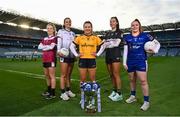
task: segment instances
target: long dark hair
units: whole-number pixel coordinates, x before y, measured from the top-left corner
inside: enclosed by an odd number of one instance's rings
[[[119,26],[119,21],[117,17],[115,16],[113,17],[111,17],[111,19],[115,19],[117,23],[116,27],[116,31],[120,31]]]
[[[65,24],[64,26],[66,20],[68,19],[71,20],[69,17],[66,17],[64,20],[63,28],[65,28]]]

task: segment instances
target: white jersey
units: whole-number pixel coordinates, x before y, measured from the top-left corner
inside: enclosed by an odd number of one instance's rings
[[[75,37],[75,33],[71,31],[68,31],[64,29],[60,29],[57,34],[58,38],[57,45],[57,51],[60,52],[60,49],[63,48],[69,49],[70,52],[68,58],[73,58],[74,56],[70,50],[70,46],[73,41]]]

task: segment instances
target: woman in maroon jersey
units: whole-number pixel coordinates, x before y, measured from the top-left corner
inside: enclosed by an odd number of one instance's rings
[[[47,98],[45,99],[51,99],[55,98],[55,92],[56,82],[55,75],[56,59],[56,49],[57,37],[55,36],[56,34],[56,28],[54,24],[50,23],[48,23],[46,29],[47,27],[47,31],[48,37],[43,38],[38,47],[38,49],[41,49],[43,54],[42,55],[42,59],[43,63],[44,73],[46,77],[47,85],[47,91],[45,91],[45,92],[41,94]]]

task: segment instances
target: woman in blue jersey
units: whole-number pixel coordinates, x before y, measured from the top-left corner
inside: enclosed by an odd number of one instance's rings
[[[70,89],[70,81],[71,75],[73,68],[75,60],[75,56],[71,53],[70,49],[69,49],[71,44],[74,39],[75,35],[75,33],[71,31],[71,19],[69,18],[65,18],[64,21],[63,29],[61,29],[59,30],[57,35],[58,37],[58,41],[57,46],[58,54],[60,58],[60,72],[61,70],[60,83],[61,94],[60,98],[62,98],[64,100],[69,100],[70,97],[75,97],[75,95]],[[69,54],[68,56],[63,55],[60,51],[61,51],[62,48],[65,48],[69,50]]]
[[[139,78],[141,85],[142,90],[144,97],[144,102],[140,109],[144,111],[145,111],[150,107],[149,98],[149,88],[147,78],[147,55],[144,49],[144,44],[149,41],[156,41],[157,44],[156,49],[152,50],[148,50],[149,53],[157,53],[160,47],[160,45],[158,41],[156,40],[149,34],[142,32],[142,29],[140,21],[137,19],[135,19],[131,24],[131,34],[125,35],[124,38],[125,41],[123,59],[123,63],[124,67],[128,72],[129,77],[130,81],[130,88],[131,92],[130,96],[126,101],[127,103],[131,103],[136,101],[136,82],[137,78]]]

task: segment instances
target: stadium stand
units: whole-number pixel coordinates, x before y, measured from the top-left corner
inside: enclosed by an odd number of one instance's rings
[[[42,54],[38,52],[37,51],[37,47],[41,39],[46,36],[46,26],[48,22],[48,21],[38,19],[22,15],[16,12],[12,12],[6,11],[0,9],[0,57],[6,57],[11,58],[15,57],[18,58],[18,56],[24,58],[24,54],[27,58],[33,54],[33,55],[38,56]],[[72,31],[73,31],[77,34],[81,34],[83,31],[79,29],[73,28],[72,27]],[[53,23],[56,25],[57,30],[62,28],[62,25],[57,23]]]
[[[45,37],[46,35],[45,29],[48,22],[48,21],[38,19],[30,17],[29,17],[16,13],[0,10],[0,57],[11,57],[6,53],[9,52],[14,52],[17,56],[17,52],[20,52],[21,55],[24,52],[31,53],[29,52],[34,52],[38,53],[37,51],[37,47],[42,37]],[[156,38],[158,39],[161,44],[161,48],[158,54],[154,55],[157,56],[180,56],[180,22],[176,22],[174,23],[156,24],[148,26],[143,26],[143,31],[148,32]],[[106,34],[107,30],[105,31],[96,31],[95,34],[99,35],[102,39],[105,34]],[[77,34],[82,34],[83,32],[82,30],[74,28],[71,29]],[[126,29],[121,29],[124,33],[125,35],[130,32],[130,28],[124,28]],[[55,23],[57,29],[61,29],[63,25]],[[23,27],[22,24],[25,24],[29,26],[27,27]],[[12,53],[9,55],[13,55]]]

